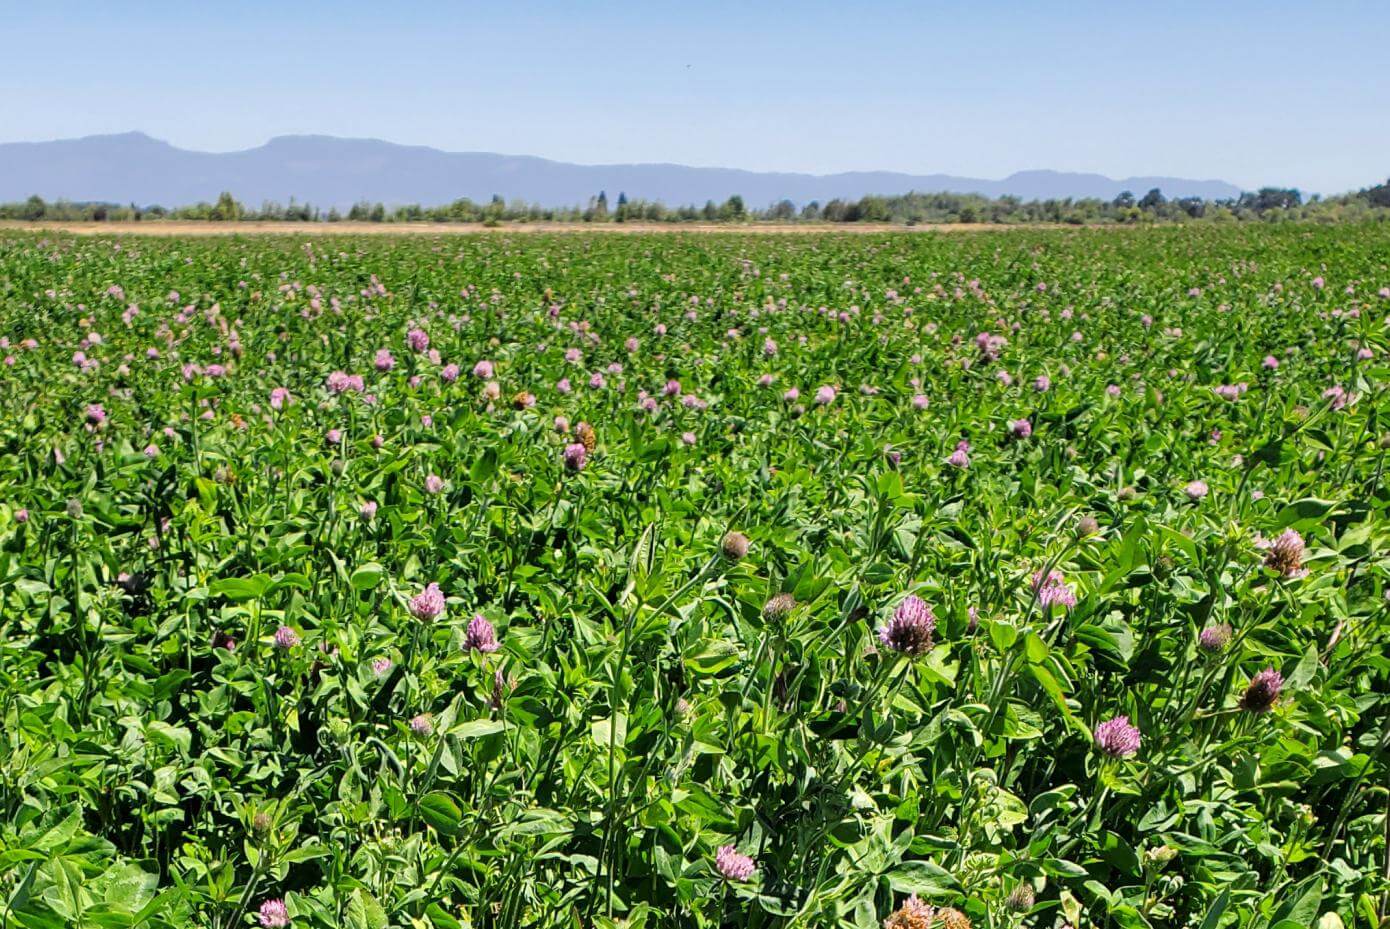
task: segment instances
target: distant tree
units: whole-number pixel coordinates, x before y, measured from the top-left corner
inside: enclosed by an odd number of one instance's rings
[[[629,202],[625,192],[620,191],[616,206],[615,215],[616,222],[625,222],[628,215]]]
[[[341,216],[336,207],[331,207],[328,212],[326,218],[327,222],[334,223],[341,221]]]
[[[738,195],[731,195],[719,209],[717,218],[727,221],[740,221],[746,217],[746,209],[742,197]]]
[[[801,213],[801,218],[807,220],[818,220],[821,216],[821,207],[818,201],[812,200],[803,207]]]
[[[1138,203],[1139,208],[1148,211],[1153,211],[1166,203],[1166,199],[1159,188],[1152,188]]]
[[[225,191],[220,194],[216,203],[211,209],[208,218],[214,221],[232,222],[241,218],[243,211],[242,205],[232,196],[230,192]]]
[[[1185,197],[1172,201],[1174,205],[1183,212],[1192,218],[1201,218],[1205,213],[1206,203],[1201,197]]]
[[[845,202],[838,198],[835,198],[825,204],[821,211],[821,215],[824,220],[830,222],[840,222],[851,221],[848,217],[849,211]]]
[[[1133,193],[1127,190],[1125,190],[1115,197],[1111,205],[1118,209],[1124,210],[1134,206],[1136,201]]]
[[[769,219],[780,221],[787,221],[795,218],[796,214],[795,205],[789,199],[783,199],[772,205],[767,214]]]
[[[25,220],[32,221],[43,219],[47,210],[47,206],[44,200],[37,195],[32,195],[25,203],[21,213],[21,218]]]
[[[385,209],[383,203],[377,202],[371,209],[370,213],[367,217],[369,221],[376,223],[384,222],[385,218]]]
[[[712,200],[708,200],[701,211],[701,218],[708,221],[717,220],[719,211],[718,208]]]

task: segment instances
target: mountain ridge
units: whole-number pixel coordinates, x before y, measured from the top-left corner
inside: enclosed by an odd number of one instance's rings
[[[537,156],[479,152],[449,152],[428,146],[317,134],[279,135],[254,148],[217,153],[183,149],[139,131],[47,141],[0,143],[0,201],[14,201],[37,195],[49,200],[96,201],[175,207],[213,200],[225,189],[247,204],[295,201],[342,209],[360,201],[438,206],[463,198],[484,202],[495,195],[556,208],[583,203],[603,189],[613,202],[621,191],[632,199],[660,200],[670,206],[722,201],[735,193],[757,208],[786,198],[796,204],[904,193],[977,193],[992,197],[1011,195],[1025,200],[1094,197],[1110,200],[1126,189],[1138,196],[1157,186],[1167,197],[1198,196],[1215,200],[1239,196],[1241,188],[1220,180],[1146,176],[1113,179],[1100,174],[1031,168],[997,180],[948,175],[868,170],[818,174],[652,163],[575,164]]]

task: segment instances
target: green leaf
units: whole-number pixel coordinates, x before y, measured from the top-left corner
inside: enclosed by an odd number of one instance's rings
[[[139,912],[155,895],[159,881],[158,875],[146,872],[133,862],[114,865],[95,882],[105,904],[113,909],[128,913]]]
[[[1282,508],[1275,517],[1275,528],[1282,530],[1289,527],[1304,530],[1314,527],[1325,519],[1337,505],[1337,502],[1313,498],[1305,498],[1296,501]]]
[[[419,800],[418,808],[422,819],[439,832],[446,835],[455,835],[460,830],[463,814],[458,804],[450,794],[442,791],[436,791],[425,795]]]
[[[349,580],[352,588],[359,591],[373,589],[381,583],[385,576],[385,570],[379,563],[370,562],[360,566],[353,571]]]
[[[347,926],[351,929],[387,929],[389,922],[386,912],[371,894],[361,888],[356,888],[349,899],[345,914]]]
[[[726,639],[714,638],[706,638],[697,643],[684,659],[687,666],[698,674],[705,675],[716,674],[735,663],[739,656],[739,650],[736,644]]]
[[[950,894],[959,890],[959,883],[951,873],[937,864],[922,860],[911,860],[902,862],[886,874],[890,886],[896,891],[903,894],[936,895]]]
[[[502,720],[494,719],[476,719],[463,722],[449,729],[448,734],[453,737],[463,740],[475,739],[505,731],[508,727],[507,723]]]
[[[1223,890],[1206,913],[1198,929],[1216,929],[1229,903],[1229,890]]]
[[[489,448],[474,462],[470,469],[469,477],[473,483],[478,484],[485,482],[496,474],[498,467],[498,458],[496,450]]]
[[[1286,894],[1280,894],[1285,902],[1274,913],[1270,919],[1275,923],[1285,920],[1291,921],[1301,926],[1310,926],[1320,912],[1323,893],[1323,882],[1321,877],[1314,875],[1293,888]]]
[[[212,594],[223,596],[234,602],[241,602],[259,598],[265,593],[271,582],[269,576],[258,574],[251,577],[243,578],[226,578],[217,580],[211,584],[210,589]]]

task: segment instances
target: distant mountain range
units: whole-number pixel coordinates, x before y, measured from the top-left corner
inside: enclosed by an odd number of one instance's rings
[[[291,199],[323,208],[345,208],[358,201],[437,206],[462,198],[485,202],[494,195],[555,207],[583,204],[603,190],[613,204],[621,191],[631,199],[659,200],[670,206],[722,201],[736,193],[752,208],[787,199],[797,204],[876,194],[955,192],[1036,199],[1096,197],[1110,200],[1127,189],[1139,197],[1156,187],[1169,197],[1198,196],[1209,199],[1237,197],[1241,189],[1224,181],[1155,177],[1108,178],[1100,175],[1039,170],[1018,172],[1002,180],[871,171],[821,175],[761,172],[664,164],[577,165],[535,157],[476,152],[455,153],[376,140],[311,135],[275,137],[264,145],[241,152],[213,153],[184,150],[139,132],[43,142],[0,144],[0,201],[17,201],[36,194],[48,200],[97,201],[173,207],[213,200],[225,190],[253,208],[267,201],[286,203]]]

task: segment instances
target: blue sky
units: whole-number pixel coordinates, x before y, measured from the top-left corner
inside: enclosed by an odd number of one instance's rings
[[[252,147],[275,135],[301,133],[366,136],[449,149],[531,154],[584,163],[648,161],[814,172],[872,169],[994,177],[1029,168],[1220,178],[1248,187],[1274,183],[1331,193],[1376,183],[1390,175],[1390,2],[1374,2],[845,2],[452,2],[84,2],[0,0],[0,141],[26,141],[139,129],[183,147],[219,151]]]

